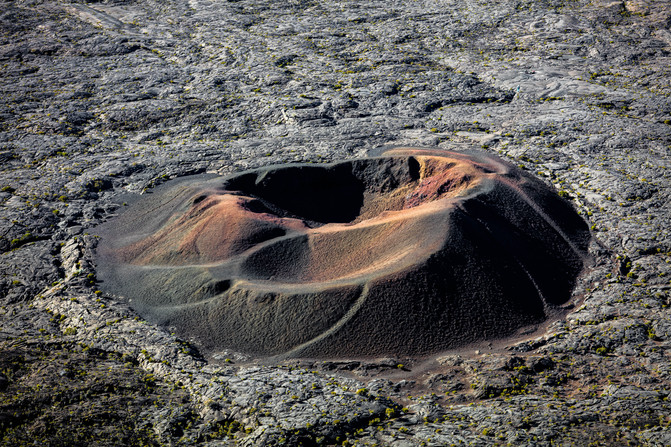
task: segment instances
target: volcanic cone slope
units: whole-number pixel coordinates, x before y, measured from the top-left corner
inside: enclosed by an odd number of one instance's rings
[[[300,164],[273,166],[224,177],[194,177],[168,184],[132,205],[130,209],[105,226],[99,250],[99,272],[106,290],[126,296],[141,315],[160,324],[176,327],[184,336],[196,337],[206,349],[235,349],[259,356],[349,357],[383,355],[423,355],[513,334],[521,328],[542,322],[568,299],[586,258],[589,230],[570,205],[538,180],[490,155],[397,147],[374,157],[321,165]]]

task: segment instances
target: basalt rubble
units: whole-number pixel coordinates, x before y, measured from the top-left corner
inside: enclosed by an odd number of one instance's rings
[[[5,0],[0,7],[0,445],[390,445],[670,445],[671,341],[671,211],[670,207],[671,109],[671,4],[667,1],[546,0],[542,1],[417,0],[409,1]],[[465,261],[515,254],[537,284],[521,283],[518,296],[501,292],[500,299],[544,304],[522,317],[513,312],[509,325],[453,343],[425,328],[442,327],[453,313],[430,310],[441,291],[405,274],[436,261],[445,247],[463,251]],[[339,308],[327,300],[320,314],[306,297],[302,313],[283,313],[270,338],[286,344],[268,347],[252,339],[253,320],[225,315],[225,326],[239,325],[241,338],[209,342],[193,312],[166,314],[167,298],[174,308],[243,292],[263,303],[261,289],[303,291],[326,285],[340,289]],[[303,182],[342,169],[353,201],[308,207],[263,187],[263,178],[297,182],[296,197],[317,199],[327,192],[299,187]],[[408,297],[393,302],[398,324],[354,321],[361,289],[394,282],[388,295]],[[439,226],[467,215],[493,218],[503,211],[512,214],[470,244]],[[509,205],[491,212],[493,200],[469,199],[492,175],[511,179]],[[506,227],[530,203],[537,203],[557,226]],[[419,185],[430,163],[442,164],[436,184],[462,185],[454,189]],[[480,271],[466,282],[493,275],[504,278],[500,262],[478,263]],[[227,212],[236,224],[224,228],[237,237],[222,245],[217,220]],[[460,330],[498,322],[466,312]],[[266,248],[273,246],[277,260],[286,248],[297,262],[269,263]],[[110,258],[129,274],[125,283],[116,287]],[[528,188],[552,199],[523,201],[515,193]],[[564,279],[543,283],[550,262]],[[192,212],[205,230],[179,224]],[[559,233],[574,235],[556,240],[551,249],[539,242]],[[448,169],[450,157],[472,165]],[[473,160],[505,166],[481,170]],[[291,352],[314,339],[311,350]],[[357,228],[377,237],[355,237]],[[323,326],[306,334],[307,322]],[[157,219],[127,219],[144,213]],[[158,269],[171,275],[145,276]]]

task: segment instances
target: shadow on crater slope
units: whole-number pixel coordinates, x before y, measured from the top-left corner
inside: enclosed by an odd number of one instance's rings
[[[539,181],[492,156],[400,147],[382,152],[379,156],[324,165],[279,165],[224,177],[192,177],[168,184],[134,204],[126,212],[100,229],[103,238],[99,248],[99,269],[105,290],[125,296],[142,315],[160,324],[176,327],[185,336],[194,336],[208,349],[233,349],[260,356],[347,357],[386,355],[423,355],[486,340],[506,337],[529,325],[540,323],[568,300],[585,258],[590,232],[571,206]]]

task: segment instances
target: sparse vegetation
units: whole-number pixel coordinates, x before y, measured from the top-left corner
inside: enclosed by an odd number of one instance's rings
[[[252,431],[270,445],[376,445],[407,440],[416,445],[449,445],[458,442],[504,445],[663,445],[669,428],[668,318],[671,251],[668,214],[671,72],[664,41],[669,11],[641,1],[599,5],[586,1],[520,2],[291,2],[273,8],[262,2],[164,2],[4,2],[0,26],[2,44],[0,112],[0,297],[0,445],[120,445],[143,446],[239,443]],[[169,358],[150,345],[152,323],[119,316],[119,298],[101,293],[92,256],[95,242],[82,234],[119,212],[115,201],[121,192],[149,192],[163,180],[201,171],[229,173],[267,164],[301,161],[319,163],[361,156],[368,149],[389,144],[438,147],[458,151],[478,148],[533,173],[577,209],[593,230],[595,264],[590,284],[579,282],[574,308],[541,339],[530,335],[511,352],[485,348],[442,361],[439,371],[418,372],[406,358],[380,369],[344,371],[367,384],[343,385],[335,372],[283,368],[238,374],[248,366],[230,353],[204,370],[193,346],[183,342]],[[66,241],[80,237],[78,248],[62,251]],[[361,410],[354,402],[370,403],[376,414]],[[218,415],[214,422],[204,423],[201,414]],[[524,359],[519,365],[505,365],[512,356]],[[401,410],[384,399],[408,405]],[[371,382],[388,374],[394,380]],[[60,309],[45,315],[44,306]]]

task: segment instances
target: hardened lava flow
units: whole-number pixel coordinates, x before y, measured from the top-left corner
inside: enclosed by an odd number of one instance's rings
[[[336,358],[388,355],[426,355],[487,340],[505,338],[551,317],[568,299],[586,259],[590,232],[571,205],[538,180],[491,155],[412,148],[394,148],[372,157],[321,165],[299,164],[272,166],[225,177],[199,176],[177,180],[142,198],[101,229],[102,241],[99,247],[99,267],[104,290],[126,297],[140,314],[151,321],[175,328],[184,336],[195,337],[207,349],[231,349],[255,355]]]

